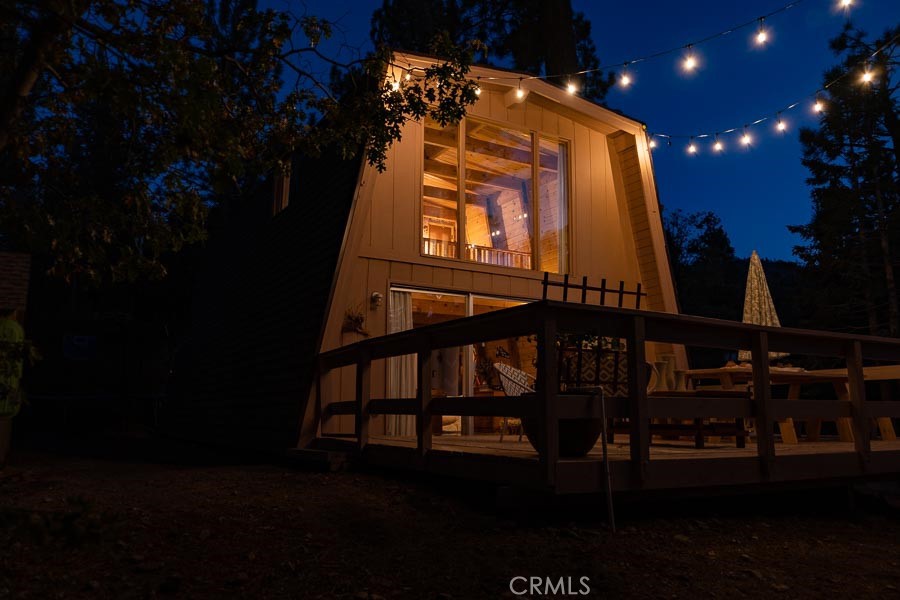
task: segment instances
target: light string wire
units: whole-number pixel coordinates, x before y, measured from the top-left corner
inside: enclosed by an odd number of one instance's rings
[[[767,115],[746,123],[741,126],[708,132],[691,134],[677,134],[655,133],[648,134],[652,138],[657,137],[667,139],[699,139],[729,134],[740,131],[744,134],[749,127],[760,124],[769,120],[780,118],[781,113],[792,110],[810,98],[818,98],[820,94],[836,84],[857,70],[861,66],[867,65],[872,59],[897,43],[900,38],[899,33],[870,54],[856,62],[852,66],[817,90],[786,106]]]
[[[806,0],[795,0],[766,14],[754,18],[748,21],[688,43],[650,54],[593,68],[567,73],[535,75],[483,76],[476,79],[483,81],[516,81],[563,79],[621,67],[626,67],[690,49],[728,35],[745,28],[759,24],[769,18],[784,12],[801,4]]]

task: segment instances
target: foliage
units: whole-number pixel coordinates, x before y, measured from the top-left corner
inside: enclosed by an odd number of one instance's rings
[[[256,7],[256,0],[49,0],[45,2],[14,0],[0,6],[0,242],[45,258],[50,272],[69,280],[101,282],[164,276],[163,255],[204,239],[206,214],[212,206],[250,193],[271,172],[286,168],[292,151],[316,152],[335,145],[347,156],[365,147],[367,160],[383,168],[386,147],[399,138],[401,124],[428,111],[441,120],[456,120],[475,99],[474,84],[464,79],[472,56],[468,45],[445,50],[446,59],[395,93],[383,76],[392,55],[386,49],[342,65],[317,50],[318,43],[332,34],[332,25],[323,19]],[[335,72],[349,72],[344,89],[334,92],[309,69],[311,59],[330,64]]]
[[[573,12],[570,0],[384,0],[382,7],[372,17],[371,37],[376,45],[400,48],[412,51],[429,51],[432,35],[440,33],[457,46],[473,39],[479,40],[485,45],[479,48],[478,58],[481,62],[510,65],[517,70],[551,76],[551,80],[563,86],[569,81],[553,75],[596,69],[600,66],[591,34],[591,24],[581,12]],[[601,103],[615,76],[597,71],[579,76],[580,95]]]
[[[900,241],[900,175],[898,171],[900,146],[900,123],[898,119],[897,87],[892,78],[900,26],[890,29],[879,39],[867,43],[865,34],[848,24],[843,33],[831,42],[831,47],[841,59],[841,64],[826,72],[823,79],[836,82],[828,88],[828,97],[817,129],[802,129],[803,163],[808,170],[813,207],[811,222],[789,228],[804,238],[806,244],[795,248],[795,253],[806,265],[812,287],[816,290],[815,318],[820,328],[860,330],[875,334],[900,335],[900,316],[894,271],[897,258],[895,249]],[[883,45],[884,50],[867,64],[875,79],[870,83],[862,82],[859,66]]]
[[[0,417],[14,416],[18,413],[24,398],[24,393],[20,386],[11,387],[11,382],[18,384],[22,374],[23,365],[33,366],[42,358],[37,349],[29,339],[22,342],[10,342],[6,341],[0,342]]]

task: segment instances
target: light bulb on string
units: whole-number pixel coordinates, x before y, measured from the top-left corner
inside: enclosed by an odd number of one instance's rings
[[[813,111],[816,113],[821,113],[825,110],[825,106],[821,99],[817,96],[813,105]]]
[[[767,42],[768,38],[768,33],[764,26],[764,17],[759,18],[759,24],[757,32],[756,37],[755,37],[757,45],[763,45]]]
[[[568,93],[571,94],[575,94],[578,90],[578,88],[574,81],[569,81],[566,88]]]
[[[689,144],[687,148],[687,152],[690,154],[696,154],[697,152],[697,148],[693,140],[695,138],[691,137],[690,140]]]
[[[411,72],[407,71],[404,78],[407,82],[411,81],[411,77],[412,79]]]
[[[474,91],[474,92],[476,96],[480,96],[482,91],[480,87],[481,86],[477,86]]]
[[[684,70],[688,72],[692,72],[697,66],[697,60],[692,50],[692,45],[688,45],[686,48],[686,54],[683,62],[683,66]]]
[[[649,144],[649,148],[653,149],[657,147],[657,143],[653,136],[650,136]]]
[[[752,140],[751,136],[750,136],[746,125],[744,128],[743,134],[741,138],[741,141],[744,146],[748,146],[751,144]]]
[[[863,72],[861,79],[862,82],[868,84],[872,82],[874,78],[873,72],[870,69],[869,65],[867,63],[864,67]]]
[[[519,84],[516,91],[516,97],[517,99],[521,99],[524,97],[525,93],[523,89],[521,87],[521,77],[519,80]]]
[[[628,72],[628,63],[624,63],[622,71],[620,77],[619,81],[622,87],[628,87],[632,83],[632,79]]]
[[[722,143],[718,138],[716,134],[714,145],[713,147],[716,152],[721,152],[724,148],[724,147]]]
[[[394,81],[391,83],[391,87],[392,91],[396,92],[397,91],[400,89],[400,82],[396,81]]]
[[[849,9],[852,4],[852,0],[840,0],[840,6],[845,9]]]
[[[779,113],[777,117],[776,125],[776,129],[780,132],[784,132],[786,129],[786,125],[785,121],[781,118]]]

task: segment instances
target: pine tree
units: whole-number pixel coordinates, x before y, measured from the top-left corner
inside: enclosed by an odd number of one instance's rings
[[[803,146],[803,163],[810,173],[808,182],[812,189],[813,217],[808,224],[788,228],[806,239],[806,245],[795,247],[795,254],[804,261],[817,280],[818,314],[822,328],[863,329],[873,334],[900,335],[900,309],[894,271],[896,247],[900,242],[898,180],[898,141],[896,88],[892,81],[894,58],[900,27],[895,27],[870,44],[865,41],[865,34],[849,26],[830,45],[842,58],[842,64],[828,71],[823,78],[830,84],[818,128],[801,130],[800,139]],[[862,80],[862,72],[870,73],[871,81]],[[866,62],[878,48],[882,48],[870,62]]]

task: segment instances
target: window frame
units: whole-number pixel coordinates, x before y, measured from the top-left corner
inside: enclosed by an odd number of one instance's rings
[[[425,168],[424,157],[424,132],[425,124],[423,119],[422,150],[419,154],[422,166],[420,190],[418,206],[419,220],[417,245],[420,257],[464,263],[468,265],[483,265],[495,268],[508,269],[514,272],[540,272],[540,217],[541,213],[540,184],[540,142],[541,138],[555,142],[565,147],[566,156],[564,177],[566,196],[564,200],[566,221],[564,250],[565,257],[561,264],[562,269],[560,275],[570,273],[572,262],[571,252],[572,244],[572,230],[569,217],[572,213],[573,196],[572,175],[572,141],[561,136],[549,134],[539,130],[480,117],[465,116],[457,125],[457,158],[458,162],[457,187],[457,257],[447,257],[424,253],[423,241]],[[482,123],[503,129],[514,130],[531,136],[532,160],[531,210],[534,216],[531,229],[531,257],[532,267],[528,269],[480,262],[465,258],[466,230],[466,213],[465,204],[466,182],[466,153],[465,142],[469,122]]]

